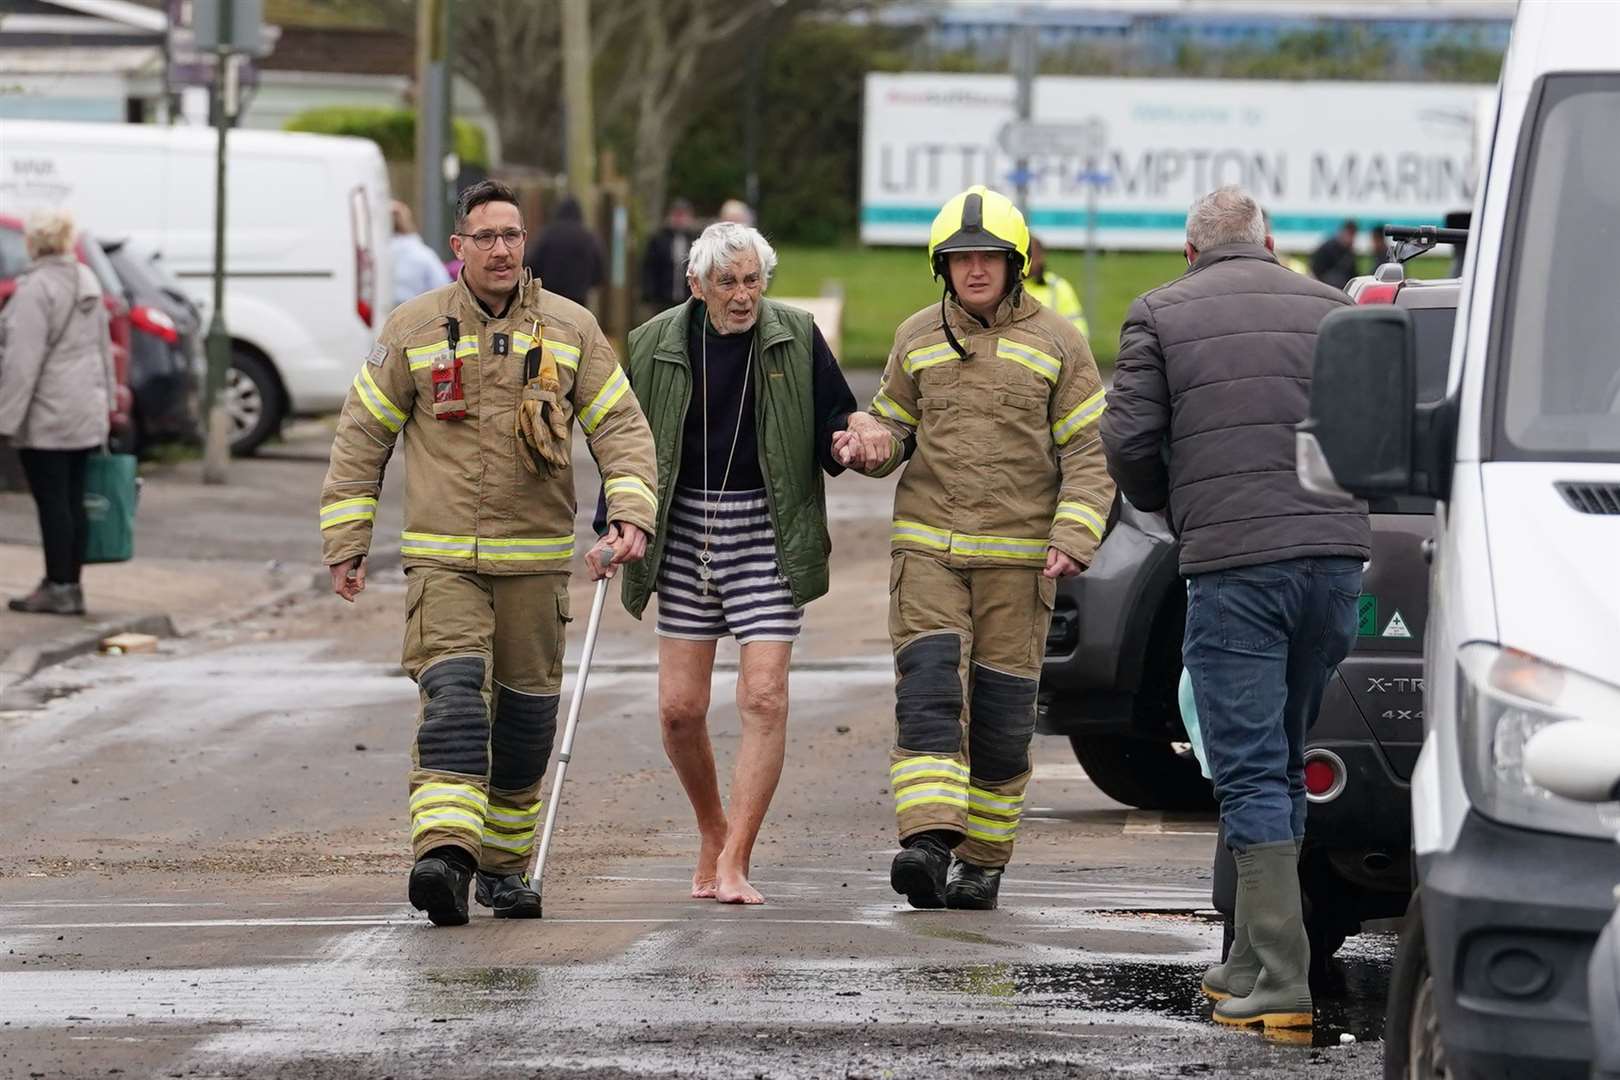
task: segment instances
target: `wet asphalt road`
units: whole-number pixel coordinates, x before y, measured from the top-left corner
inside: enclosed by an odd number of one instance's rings
[[[315,595],[145,656],[84,659],[38,676],[31,697],[0,722],[0,1077],[179,1076],[185,1077],[694,1076],[794,1077],[1083,1076],[1376,1077],[1390,938],[1353,938],[1320,1002],[1313,1046],[1281,1045],[1212,1025],[1196,977],[1219,954],[1220,928],[1207,910],[1212,820],[1130,811],[1098,793],[1060,740],[1038,740],[1029,811],[998,913],[912,912],[887,887],[893,823],[884,783],[893,689],[884,630],[887,485],[835,482],[835,593],[812,608],[793,680],[787,771],[756,854],[754,880],[771,902],[749,910],[687,897],[696,832],[658,741],[650,631],[616,611],[606,621],[539,922],[496,922],[479,910],[468,928],[435,930],[405,904],[405,770],[416,693],[396,667],[404,591],[399,571],[379,575],[356,608]],[[711,723],[723,769],[737,746],[731,671],[717,672]],[[575,582],[575,613],[588,611],[587,585]]]

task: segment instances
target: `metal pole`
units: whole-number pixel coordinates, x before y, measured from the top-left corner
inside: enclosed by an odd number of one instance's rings
[[[1083,306],[1088,325],[1097,318],[1096,295],[1097,206],[1099,185],[1096,178],[1096,170],[1094,166],[1088,169],[1087,196],[1087,237],[1084,268],[1084,293]]]
[[[558,813],[567,768],[571,755],[580,716],[600,622],[611,578],[601,578],[597,584],[561,745],[558,754],[552,797],[548,805],[532,878],[535,889],[540,888]],[[611,561],[613,553],[611,548],[604,548],[603,562]]]
[[[1036,64],[1036,49],[1035,28],[1026,11],[1014,34],[1012,53],[1014,73],[1017,79],[1017,112],[1019,120],[1027,123],[1032,117],[1032,98]],[[1028,213],[1029,180],[1029,158],[1020,156],[1015,162],[1016,180],[1016,202],[1021,212]]]
[[[579,201],[587,225],[594,227],[599,217],[595,189],[595,166],[596,162],[591,75],[591,47],[588,0],[563,0],[561,7],[561,26],[564,68],[564,94],[566,105],[566,166],[570,193]]]
[[[227,134],[236,105],[235,67],[233,53],[223,44],[217,51],[217,68],[212,90],[217,134],[215,232],[212,310],[207,335],[206,436],[203,478],[208,485],[227,483],[231,424],[225,403],[225,387],[231,356],[230,342],[223,313],[226,269],[226,194]],[[220,41],[232,41],[233,4],[223,2],[220,6]]]
[[[418,85],[416,147],[420,235],[443,256],[449,255],[448,238],[450,228],[445,211],[446,106],[448,97],[447,35],[444,31],[448,5],[447,0],[419,0],[417,12],[417,63]]]

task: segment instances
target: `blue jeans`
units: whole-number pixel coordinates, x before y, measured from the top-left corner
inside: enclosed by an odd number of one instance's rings
[[[1228,846],[1236,850],[1303,837],[1306,815],[1303,757],[1306,730],[1314,721],[1328,680],[1355,641],[1362,565],[1358,559],[1336,557],[1311,557],[1212,572],[1191,577],[1183,654],[1192,679],[1198,715]]]

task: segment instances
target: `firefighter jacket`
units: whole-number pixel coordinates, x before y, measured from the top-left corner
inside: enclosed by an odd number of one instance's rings
[[[574,551],[576,502],[571,465],[537,479],[520,459],[517,409],[535,348],[554,359],[561,386],[561,408],[570,425],[577,419],[604,478],[609,519],[652,531],[656,521],[654,449],[649,428],[611,347],[588,310],[549,291],[526,275],[503,318],[490,315],[459,280],[396,307],[354,380],[342,412],[319,505],[324,563],[331,565],[368,552],[383,473],[397,440],[403,436],[407,484],[401,551],[405,566],[434,565],[491,574],[519,574],[568,570]],[[459,385],[452,379],[459,359]]]
[[[918,312],[900,326],[871,410],[895,438],[893,454],[875,474],[893,471],[912,453],[898,484],[891,536],[893,549],[928,553],[954,566],[1044,566],[1049,545],[1088,566],[1104,531],[1114,494],[1096,424],[1106,407],[1099,374],[1084,338],[1069,321],[1017,288],[1002,302],[988,327],[950,300],[943,305],[955,336],[967,355],[961,357],[947,338],[938,304]]]
[[[1089,326],[1079,297],[1071,283],[1064,278],[1048,270],[1041,279],[1030,278],[1025,280],[1023,286],[1026,292],[1039,302],[1055,311],[1073,324],[1089,340]]]

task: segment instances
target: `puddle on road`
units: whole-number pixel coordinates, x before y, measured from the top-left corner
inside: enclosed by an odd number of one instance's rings
[[[1204,966],[1125,962],[1090,965],[1041,964],[1035,965],[988,963],[945,968],[909,969],[900,973],[902,984],[911,989],[945,990],[1017,1006],[1073,1009],[1122,1014],[1124,1021],[1132,1014],[1145,1014],[1192,1022],[1209,1022],[1213,1005],[1198,988]],[[1351,1033],[1359,1043],[1381,1040],[1389,969],[1388,952],[1375,946],[1336,958],[1324,986],[1315,990],[1315,1024],[1308,1041],[1317,1047],[1339,1045],[1341,1033]]]

